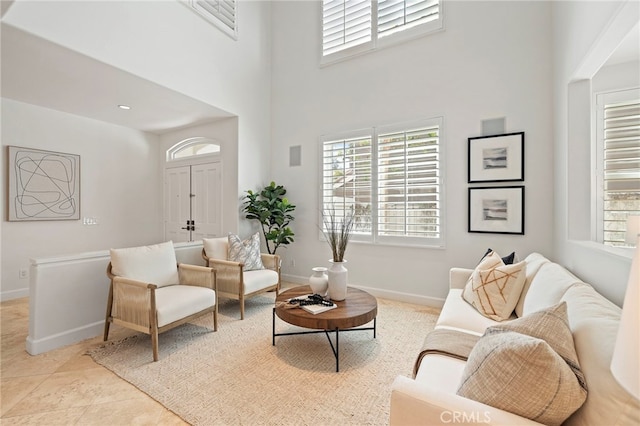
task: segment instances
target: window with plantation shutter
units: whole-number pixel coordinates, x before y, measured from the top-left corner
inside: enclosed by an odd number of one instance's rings
[[[377,157],[378,165],[378,232],[379,236],[421,237],[438,239],[440,235],[440,186],[439,163],[439,126],[432,126],[378,135]]]
[[[432,119],[415,123],[381,127],[322,138],[322,196],[320,201],[323,211],[332,210],[337,217],[344,217],[345,213],[352,210],[355,216],[354,240],[388,244],[442,246],[444,238],[442,224],[443,212],[441,170],[442,165],[441,148],[441,119]]]
[[[367,43],[371,40],[371,4],[370,0],[328,0],[323,2],[323,55],[325,56],[346,49]]]
[[[377,5],[377,22],[378,20],[377,30],[378,36],[382,37],[390,35],[396,32],[404,30],[439,19],[440,5],[438,0],[378,0]]]
[[[372,218],[371,214],[372,196],[372,137],[370,132],[356,132],[336,138],[330,138],[323,143],[322,147],[323,151],[322,200],[323,209],[334,209],[337,217],[344,217],[346,211],[350,209],[354,210],[354,232],[363,236],[372,236]]]
[[[322,7],[322,62],[327,63],[411,38],[438,30],[442,28],[442,0],[323,0]]]
[[[626,219],[629,214],[640,214],[640,89],[622,91],[597,95],[597,137],[598,141],[597,154],[597,181],[597,239],[607,245],[618,246],[625,246]]]
[[[236,0],[187,0],[190,7],[208,21],[212,23],[228,35],[235,39],[237,38],[236,13]]]

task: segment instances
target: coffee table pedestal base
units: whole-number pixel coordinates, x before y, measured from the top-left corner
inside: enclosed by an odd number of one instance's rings
[[[312,334],[324,333],[329,341],[331,348],[336,360],[336,372],[339,372],[339,332],[356,331],[361,331],[372,330],[374,340],[376,337],[376,318],[373,319],[373,327],[361,327],[345,329],[341,329],[337,328],[332,330],[316,330],[282,333],[275,333],[276,311],[274,307],[272,314],[272,345],[275,346],[275,338],[281,336]],[[330,333],[335,333],[335,345],[330,336]]]

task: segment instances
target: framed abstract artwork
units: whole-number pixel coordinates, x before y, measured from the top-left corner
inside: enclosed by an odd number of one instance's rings
[[[516,234],[524,235],[524,222],[525,218],[524,199],[524,186],[509,186],[507,187],[473,187],[468,189],[468,232],[477,233]]]
[[[80,155],[12,146],[8,146],[8,221],[62,220],[80,220]]]
[[[499,135],[468,138],[468,183],[487,182],[524,181],[524,132],[518,132]]]

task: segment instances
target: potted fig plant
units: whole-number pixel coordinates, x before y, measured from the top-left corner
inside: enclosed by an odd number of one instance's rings
[[[268,186],[264,187],[260,192],[246,191],[245,200],[243,206],[243,210],[246,214],[246,219],[256,220],[260,223],[265,240],[266,247],[269,254],[275,254],[278,248],[292,243],[294,234],[289,226],[290,222],[294,220],[292,213],[296,207],[285,197],[286,189],[281,185],[277,185],[272,181]]]

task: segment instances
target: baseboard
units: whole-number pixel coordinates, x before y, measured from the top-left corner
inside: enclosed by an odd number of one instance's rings
[[[62,333],[55,334],[41,339],[34,339],[30,336],[27,337],[26,342],[26,349],[29,354],[36,355],[58,348],[76,343],[83,340],[101,335],[104,330],[104,320],[98,322],[66,331]]]
[[[28,287],[23,289],[0,292],[0,302],[21,298],[30,296],[29,295],[29,291]]]
[[[444,305],[445,298],[437,298],[395,291],[363,286],[355,284],[352,286],[361,289],[377,297],[403,302],[440,308]],[[281,277],[283,281],[291,283],[303,285],[308,283],[309,278],[307,277],[284,274]]]

